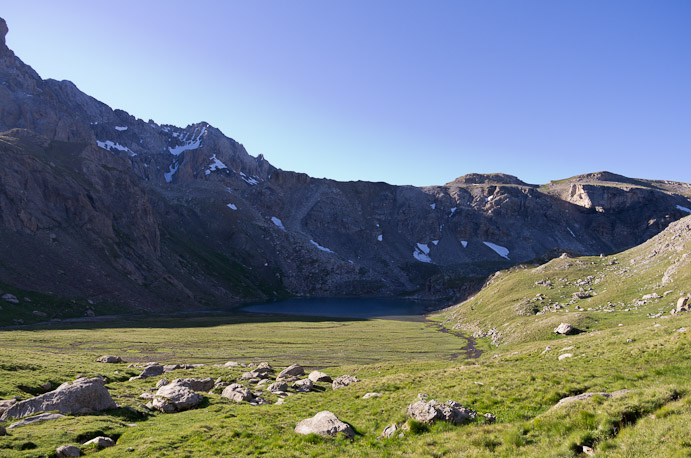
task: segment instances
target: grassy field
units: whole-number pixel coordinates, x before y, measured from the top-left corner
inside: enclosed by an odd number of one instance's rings
[[[95,415],[77,415],[9,430],[9,435],[0,437],[0,457],[54,457],[57,445],[78,444],[101,434],[117,439],[117,446],[99,451],[82,445],[82,454],[106,457],[324,456],[371,457],[389,456],[432,457],[480,456],[577,457],[590,448],[602,457],[691,457],[691,440],[688,435],[691,416],[691,312],[673,316],[668,312],[680,294],[690,292],[688,227],[675,227],[645,244],[613,257],[555,259],[542,266],[517,267],[493,277],[482,291],[466,302],[430,317],[431,322],[270,317],[250,314],[136,318],[102,322],[64,323],[0,331],[0,399],[27,398],[46,390],[40,386],[49,382],[52,388],[79,375],[104,375],[111,395],[121,407]],[[200,409],[168,415],[147,410],[138,395],[152,391],[159,378],[128,381],[141,370],[124,364],[107,365],[93,362],[101,354],[118,354],[128,362],[203,363],[202,367],[172,372],[165,377],[210,377],[237,380],[244,369],[215,366],[231,359],[244,363],[267,361],[278,369],[295,362],[331,375],[354,374],[362,381],[337,391],[322,383],[311,393],[295,393],[278,406],[276,396],[265,393],[266,405],[235,404],[215,393],[206,393]],[[417,399],[422,392],[439,401],[454,400],[481,413],[493,413],[498,420],[491,425],[483,420],[462,426],[411,423],[409,431],[390,439],[376,439],[388,424],[406,422],[406,407]],[[355,439],[297,435],[293,430],[297,422],[327,409],[356,429]],[[440,325],[478,334],[484,352],[478,359],[468,359],[462,350],[468,341],[451,333],[440,331]],[[583,332],[568,336],[557,336],[551,330],[562,321],[572,323]],[[583,393],[606,393],[559,406],[562,398]],[[382,397],[361,399],[367,392],[380,392]],[[614,398],[605,394],[620,390],[630,390]]]

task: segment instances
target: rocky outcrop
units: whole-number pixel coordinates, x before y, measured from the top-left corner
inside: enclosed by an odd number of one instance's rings
[[[321,411],[314,416],[314,417],[303,420],[296,425],[295,430],[296,433],[305,435],[310,434],[317,434],[323,436],[335,436],[340,433],[341,433],[350,438],[354,437],[355,433],[351,426],[341,421],[330,411]]]
[[[11,418],[22,418],[39,412],[56,411],[62,414],[74,414],[91,413],[117,407],[104,384],[103,378],[80,378],[71,383],[64,383],[55,390],[28,400],[18,402],[5,411],[0,420],[5,420]]]

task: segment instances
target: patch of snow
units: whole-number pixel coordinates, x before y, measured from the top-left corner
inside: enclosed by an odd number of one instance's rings
[[[431,209],[435,210],[434,209],[436,208],[436,203],[431,203],[433,204],[430,204]]]
[[[680,205],[676,205],[676,208],[682,211],[689,213],[691,213],[691,209],[684,207]]]
[[[231,203],[229,203],[228,202],[227,207],[233,210],[237,210],[237,206]]]
[[[257,177],[249,177],[244,173],[240,171],[241,172],[238,172],[243,180],[244,181],[248,184],[253,185],[255,185],[259,183]]]
[[[432,243],[436,246],[438,245],[439,241],[440,240],[432,240],[431,243]]]
[[[196,128],[192,134],[191,138],[188,142],[189,131],[185,135],[183,139],[181,136],[181,140],[185,143],[172,147],[168,147],[170,154],[177,156],[181,154],[185,151],[199,148],[201,145],[201,139],[203,135],[206,131],[207,126],[204,126],[199,134],[197,135],[198,128]]]
[[[379,242],[383,241],[383,235],[381,234],[379,235],[378,235],[377,239]]]
[[[464,240],[460,242],[462,244],[463,248],[466,248],[468,244],[468,241],[464,241]]]
[[[568,226],[567,229],[574,238],[576,238],[576,236],[573,232]]]
[[[212,154],[214,155],[210,158],[209,158],[212,162],[208,169],[205,171],[205,175],[209,175],[212,171],[224,169],[227,169],[228,167],[216,157],[216,154]]]
[[[452,209],[451,207],[451,213],[450,211],[449,217],[452,217],[456,211],[457,209],[457,207],[453,207]]]
[[[172,178],[177,171],[179,167],[179,165],[177,162],[173,162],[173,164],[171,164],[169,168],[169,172],[165,173],[164,174],[165,181],[168,183],[172,182]]]
[[[115,126],[115,130],[120,131],[124,131],[128,130],[128,127],[126,126]]]
[[[378,223],[376,223],[376,227],[379,228],[380,226],[380,224]]]
[[[508,260],[511,260],[508,256],[510,251],[506,248],[495,244],[490,242],[483,242],[483,243],[494,251],[499,255],[504,258]]]
[[[282,222],[279,218],[275,217],[271,217],[271,220],[277,227],[285,232],[286,232],[286,230]]]
[[[127,147],[113,142],[108,140],[102,141],[97,140],[97,145],[101,148],[112,152],[113,149],[121,151],[126,152],[131,156],[136,156],[136,154]]]
[[[414,258],[421,262],[432,263],[432,261],[429,255],[430,250],[427,244],[417,243],[413,255]]]
[[[335,252],[331,250],[318,244],[318,243],[313,240],[310,240],[311,243],[320,250],[326,252],[330,253],[334,253]]]
[[[353,264],[355,263],[351,260],[348,260],[349,263]]]

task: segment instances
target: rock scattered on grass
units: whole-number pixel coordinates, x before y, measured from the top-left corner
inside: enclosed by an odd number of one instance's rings
[[[105,448],[112,447],[116,445],[114,440],[108,437],[103,436],[99,436],[95,438],[88,441],[83,444],[88,445],[94,444],[100,449]]]
[[[573,333],[574,329],[572,325],[568,323],[562,323],[554,329],[554,333],[564,335],[568,335]]]
[[[367,393],[361,398],[364,399],[368,399],[374,397],[381,397],[382,395],[381,393],[373,392],[369,392],[371,393]]]
[[[376,438],[378,439],[389,438],[393,437],[396,432],[398,429],[397,423],[393,423],[393,424],[386,426],[381,435]]]
[[[323,436],[335,436],[339,433],[343,433],[350,438],[354,437],[354,431],[350,425],[341,421],[330,411],[321,411],[313,417],[301,421],[296,425],[295,430],[296,433],[305,435],[310,434],[317,434]]]
[[[44,413],[25,418],[18,422],[12,424],[6,429],[11,429],[24,426],[38,422],[58,419],[64,417],[64,415],[52,413]]]
[[[203,396],[195,392],[183,383],[179,378],[170,383],[160,388],[155,394],[152,403],[152,407],[164,413],[173,413],[192,409],[198,406],[203,400]]]
[[[342,375],[333,380],[332,387],[335,390],[350,385],[361,381],[355,376],[349,375]]]
[[[333,382],[332,378],[326,374],[322,372],[318,371],[313,371],[309,374],[308,378],[314,382],[314,383],[323,382],[329,383]]]
[[[558,358],[559,361],[569,358],[573,357],[573,354],[571,353],[567,353],[560,355]]]
[[[474,420],[477,416],[477,412],[463,406],[457,402],[450,400],[444,404],[440,404],[434,400],[427,401],[421,400],[408,406],[407,413],[410,418],[423,423],[432,423],[436,421],[445,421],[454,424],[463,424]]]
[[[96,362],[103,363],[107,363],[111,364],[116,363],[122,363],[124,362],[120,356],[110,355],[103,355],[96,360]]]
[[[57,448],[56,451],[58,458],[66,458],[77,457],[81,456],[81,451],[78,446],[70,445],[64,445]]]
[[[304,369],[301,365],[297,364],[293,364],[283,370],[278,374],[277,379],[281,379],[290,376],[298,377],[304,375],[305,373]]]
[[[71,383],[64,383],[55,390],[27,400],[18,402],[10,407],[0,418],[1,421],[10,418],[22,418],[39,412],[54,411],[64,414],[74,414],[91,413],[117,407],[106,387],[105,389],[103,378],[80,378]]]
[[[309,392],[312,390],[313,386],[313,382],[308,378],[307,379],[299,380],[293,383],[293,388],[294,388],[299,392]]]
[[[222,396],[227,398],[235,402],[250,402],[254,399],[254,395],[250,391],[249,389],[237,383],[235,383],[226,387],[222,392]]]
[[[595,396],[600,396],[605,398],[609,398],[621,396],[630,392],[632,390],[623,389],[611,393],[603,392],[589,392],[563,398],[556,404],[551,408],[558,408],[570,403],[589,399]]]

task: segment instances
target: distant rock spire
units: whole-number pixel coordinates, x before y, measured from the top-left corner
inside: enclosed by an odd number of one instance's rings
[[[6,45],[6,41],[5,38],[8,32],[8,27],[6,21],[0,17],[0,57],[11,55],[12,53]]]

